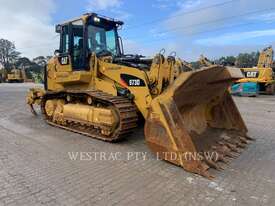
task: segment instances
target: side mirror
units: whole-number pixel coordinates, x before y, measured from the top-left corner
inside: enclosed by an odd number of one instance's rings
[[[56,33],[61,33],[62,29],[62,26],[60,25],[56,25],[55,29]]]
[[[61,53],[62,52],[58,49],[54,51],[54,55],[57,56],[59,56]]]

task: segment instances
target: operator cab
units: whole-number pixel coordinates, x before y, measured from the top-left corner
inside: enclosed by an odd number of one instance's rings
[[[110,56],[117,57],[121,56],[123,52],[121,48],[122,48],[122,42],[121,42],[117,31],[119,27],[123,25],[123,22],[108,18],[100,16],[94,13],[90,13],[82,16],[81,18],[61,24],[56,26],[56,32],[60,34],[60,48],[56,51],[58,54],[58,58],[61,65],[67,65],[71,64],[73,70],[89,70],[89,58],[92,53],[94,53],[99,56],[102,55],[106,55]]]

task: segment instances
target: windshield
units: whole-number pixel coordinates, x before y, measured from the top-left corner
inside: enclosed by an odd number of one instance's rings
[[[109,30],[105,29],[107,28],[97,27],[92,25],[88,25],[88,48],[90,51],[91,52],[96,52],[97,54],[103,51],[107,51],[112,53],[112,55],[116,56],[119,54],[116,37],[116,30],[113,28]]]

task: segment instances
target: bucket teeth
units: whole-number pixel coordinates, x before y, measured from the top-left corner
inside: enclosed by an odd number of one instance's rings
[[[243,148],[244,149],[247,145],[246,143],[242,143],[242,142],[238,140],[233,140],[235,141],[231,141],[230,143],[226,143],[229,145],[227,145],[231,150],[233,152],[237,154],[237,155],[241,154]]]
[[[210,168],[209,165],[203,162],[202,161],[202,165],[203,171],[206,171]]]
[[[251,141],[255,141],[255,139],[249,136],[245,136],[246,139]]]
[[[225,146],[231,151],[235,153],[236,153],[240,154],[241,152],[241,150],[236,146],[238,145],[234,144],[236,141],[233,142],[233,141],[228,142],[230,141],[220,141],[219,144]]]
[[[217,170],[222,170],[218,164],[211,160],[206,157],[205,157],[204,161],[205,161],[207,165],[211,168],[213,168]]]
[[[239,138],[241,142],[241,143],[246,144],[248,144],[248,142],[245,137],[243,137],[239,136]]]
[[[225,169],[219,164],[223,164],[227,165],[233,159],[237,158],[241,153],[243,148],[244,148],[249,144],[249,140],[253,138],[244,136],[236,135],[231,134],[230,136],[228,135],[224,135],[222,139],[222,140],[217,141],[215,145],[212,146],[210,151],[211,153],[215,152],[217,155],[216,157],[212,157],[211,159],[204,156],[204,162],[211,168],[213,168],[217,170],[221,170]]]
[[[235,153],[231,152],[232,153],[227,154],[228,157],[233,158],[237,158],[239,155]]]
[[[244,136],[235,135],[233,136],[225,135],[222,140],[217,141],[215,145],[212,146],[209,152],[212,153],[210,154],[216,153],[216,155],[211,157],[204,155],[204,164],[208,165],[208,167],[218,170],[224,170],[224,167],[220,164],[227,165],[231,162],[230,161],[238,157],[242,151],[242,149],[246,147],[246,146],[249,142],[250,139]]]
[[[223,156],[228,156],[226,155],[230,154],[230,150],[227,146],[223,145],[224,146],[212,146],[212,149],[219,153],[219,154]]]
[[[214,179],[215,177],[212,175],[207,171],[209,169],[205,170],[204,170],[200,172],[200,176],[201,175],[209,179],[210,180]],[[208,166],[206,167],[208,168],[210,167],[206,164],[208,163],[203,163]]]
[[[225,170],[225,167],[224,167],[220,165],[219,166],[220,170]]]
[[[229,164],[230,162],[231,160],[232,162],[232,158],[228,157],[224,157],[224,162],[225,164]]]
[[[236,139],[235,137],[235,139],[231,138],[230,140],[226,140],[227,142],[231,144],[236,145],[236,147],[243,148],[247,147],[246,146],[246,144],[241,142],[241,140],[240,139]]]
[[[231,151],[238,153],[240,153],[240,150],[234,145],[230,143],[225,143],[226,146],[231,149]]]
[[[231,148],[237,148],[235,145],[228,142],[225,142],[225,146],[226,144],[229,148],[233,149]]]
[[[224,157],[225,156],[221,154],[216,151],[211,151],[209,152],[213,154],[214,152],[218,155],[214,156],[216,157],[212,156],[211,155],[211,159],[205,155],[204,156],[204,160],[209,167],[217,170],[224,170],[224,168],[220,165],[217,163],[220,161],[225,163],[229,163],[228,162]]]
[[[224,157],[224,155],[220,153],[215,150],[211,151],[212,154],[216,153],[215,154],[217,155],[213,156],[212,155],[211,161],[216,162],[221,161]]]
[[[239,142],[238,141],[237,146],[244,149],[246,146],[246,144]]]
[[[229,164],[230,161],[223,156],[221,155],[219,155],[219,159],[218,160],[226,164]]]
[[[222,161],[224,159],[224,155],[219,153],[218,154],[216,159],[216,163],[218,161]]]

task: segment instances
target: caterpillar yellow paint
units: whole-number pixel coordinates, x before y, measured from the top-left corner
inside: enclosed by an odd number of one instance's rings
[[[170,55],[165,58],[163,50],[152,58],[124,53],[121,39],[118,34],[118,29],[122,27],[123,22],[92,13],[88,13],[79,18],[57,25],[56,30],[60,35],[60,48],[55,51],[55,56],[49,61],[45,71],[45,89],[31,89],[27,95],[27,102],[31,107],[33,113],[35,104],[40,105],[42,114],[48,124],[94,138],[110,142],[117,141],[126,136],[130,138],[132,133],[136,129],[139,116],[145,119],[145,139],[150,149],[160,158],[182,167],[187,171],[199,174],[208,178],[212,177],[209,168],[221,169],[223,164],[231,158],[236,156],[251,139],[247,135],[247,128],[232,98],[227,89],[232,82],[242,78],[241,70],[212,65],[199,70],[193,71],[191,66],[185,62]],[[200,158],[196,159],[187,157],[186,153],[197,154]],[[207,153],[217,154],[208,158]]]

